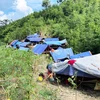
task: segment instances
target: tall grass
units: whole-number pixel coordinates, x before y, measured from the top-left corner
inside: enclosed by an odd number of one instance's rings
[[[45,89],[41,87],[37,88],[38,86],[38,85],[36,81],[34,75],[35,77],[36,72],[35,72],[36,70],[39,74],[38,65],[43,66],[43,64],[41,65],[39,62],[40,56],[34,55],[31,51],[27,52],[25,51],[15,50],[12,48],[10,48],[0,47],[0,85],[3,90],[4,90],[4,94],[5,100],[9,98],[12,100],[36,100],[37,97],[37,100],[43,100],[39,98],[43,98],[47,100],[51,100],[52,96],[54,97],[53,93],[48,93],[52,90]],[[33,92],[36,91],[37,91],[37,93]],[[33,65],[34,67],[34,68],[32,67]],[[52,100],[54,100],[53,98]],[[43,62],[43,59],[42,60]],[[36,88],[38,89],[35,89]],[[31,99],[32,98],[34,99]]]

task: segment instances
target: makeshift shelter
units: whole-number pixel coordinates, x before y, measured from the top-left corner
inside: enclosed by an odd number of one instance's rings
[[[68,60],[66,60],[63,62],[55,63],[50,66],[53,68],[51,68],[54,73],[61,75],[70,76],[75,76],[73,75],[80,77],[83,77],[94,78],[95,76],[85,73],[79,70],[68,64]],[[76,72],[76,75],[75,74]]]
[[[40,36],[40,34],[36,33],[31,35],[30,35],[26,37],[25,42],[27,42],[38,43],[43,40],[42,39]]]
[[[95,78],[100,78],[100,54],[98,54],[96,55],[89,56],[82,58],[78,58],[74,60],[66,60],[62,62],[55,63],[50,65],[52,72],[54,72],[58,74],[66,75],[73,76],[77,70],[77,76],[82,77],[87,77],[92,78],[97,77]]]
[[[50,51],[50,53],[52,57],[55,62],[58,62],[62,60],[67,58],[68,60],[70,56],[74,55],[73,50],[70,48],[62,49],[64,48],[57,48],[59,49],[52,51],[54,52]]]
[[[47,44],[36,44],[32,50],[33,53],[36,54],[41,54],[45,51],[48,46]]]

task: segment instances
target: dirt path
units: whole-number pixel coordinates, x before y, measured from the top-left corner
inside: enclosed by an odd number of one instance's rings
[[[59,85],[59,86],[54,85],[50,84],[48,84],[48,87],[53,89],[53,91],[56,91],[57,95],[57,100],[100,100],[100,91],[94,91],[89,89],[85,90],[83,89],[75,90],[70,87],[66,86]]]

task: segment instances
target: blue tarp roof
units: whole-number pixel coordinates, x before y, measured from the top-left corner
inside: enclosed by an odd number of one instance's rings
[[[33,53],[38,54],[42,54],[48,46],[47,44],[38,44],[33,48],[32,52],[33,50]]]
[[[49,45],[63,45],[61,44],[67,43],[66,39],[59,41],[45,41],[43,42]]]
[[[54,52],[50,51],[50,53],[55,62],[59,62],[58,61],[66,58],[70,58],[68,57],[74,55],[73,50],[71,48],[63,49],[59,48],[61,49],[54,50]]]
[[[20,47],[24,47],[28,45],[29,44],[31,43],[29,42],[23,42],[17,45]]]
[[[14,42],[12,46],[13,48],[17,48],[17,46],[18,46],[23,42],[21,42],[17,40],[15,41]]]
[[[43,40],[48,41],[59,41],[59,38],[46,38]]]
[[[29,49],[30,48],[20,47],[19,50],[21,50],[28,51]]]
[[[35,33],[26,37],[29,38],[36,38],[41,36],[37,33]]]
[[[23,42],[18,41],[18,43],[17,41],[15,45],[18,46]]]
[[[74,55],[70,56],[70,59],[81,58],[87,56],[91,56],[92,55],[90,51],[86,51],[88,52],[84,52]]]
[[[19,40],[15,40],[11,42],[11,46],[14,46],[18,41]]]
[[[43,39],[40,37],[35,37],[31,38],[27,38],[27,40],[29,40],[31,42],[39,42]]]

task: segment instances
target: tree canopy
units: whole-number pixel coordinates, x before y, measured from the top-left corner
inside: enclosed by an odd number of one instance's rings
[[[46,8],[50,7],[51,3],[50,5],[50,0],[43,0],[42,2],[42,6]]]
[[[40,31],[48,36],[54,37],[58,37],[61,39],[62,39],[66,38],[69,44],[69,46],[73,48],[74,52],[78,53],[79,52],[86,51],[90,51],[94,54],[99,53],[100,51],[100,44],[99,46],[100,40],[100,0],[62,0],[64,1],[59,4],[57,4],[50,7],[48,7],[48,3],[43,6],[47,8],[39,12],[35,12],[23,18],[13,22],[8,25],[2,26],[0,26],[0,41],[5,42],[7,43],[12,41],[14,39],[22,39],[26,37],[27,35],[32,34],[38,31]],[[50,0],[43,0],[44,3],[44,1],[46,2]]]

